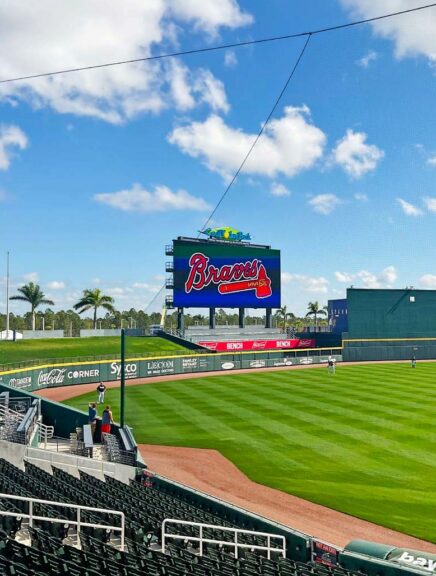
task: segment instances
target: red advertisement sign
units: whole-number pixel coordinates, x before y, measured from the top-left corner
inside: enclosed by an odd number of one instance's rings
[[[247,351],[270,350],[285,350],[290,349],[313,348],[315,345],[315,339],[275,339],[273,340],[256,340],[222,341],[200,341],[198,344],[211,350],[220,351]]]

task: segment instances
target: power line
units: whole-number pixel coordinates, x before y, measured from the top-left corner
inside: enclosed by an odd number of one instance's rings
[[[209,52],[266,43],[290,39],[307,36],[311,36],[344,29],[389,18],[436,7],[436,3],[430,4],[365,19],[309,31],[252,40],[241,42],[236,42],[214,46],[168,53],[145,57],[113,62],[79,67],[29,75],[0,80],[0,84],[11,83],[21,81],[54,76],[70,73],[136,63],[165,59],[175,57]]]
[[[230,182],[222,194],[220,198],[204,224],[202,229],[205,229],[219,207],[224,200],[233,185],[237,179],[247,161],[270,121],[275,111],[287,89],[302,59],[311,38],[311,34],[309,34],[294,64],[290,73],[287,78],[266,119],[256,136]],[[145,312],[154,303],[165,287],[164,283],[145,308]]]
[[[202,229],[205,229],[223,201],[245,165],[253,150],[271,119],[287,88],[302,59],[312,35],[309,34],[289,75],[285,83],[265,121],[262,125],[258,133],[240,165],[234,175],[227,187],[221,196],[218,202],[207,219]]]

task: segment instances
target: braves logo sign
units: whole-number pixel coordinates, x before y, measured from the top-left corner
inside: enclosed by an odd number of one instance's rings
[[[190,268],[187,281],[185,283],[185,292],[189,293],[193,290],[201,290],[211,284],[217,285],[219,294],[228,294],[250,290],[254,290],[257,298],[265,298],[271,296],[272,292],[271,286],[271,282],[262,263],[256,259],[242,263],[237,263],[230,265],[224,265],[219,268],[209,263],[209,258],[201,253],[194,253],[189,260],[189,266]]]

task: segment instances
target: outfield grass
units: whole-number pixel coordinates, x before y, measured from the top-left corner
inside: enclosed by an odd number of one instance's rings
[[[409,364],[385,364],[354,366],[340,366],[335,376],[329,376],[324,369],[295,370],[227,375],[127,387],[126,422],[132,426],[138,442],[145,443],[217,449],[255,481],[379,524],[435,542],[436,538],[436,363],[420,363],[414,371]],[[117,419],[119,390],[113,389],[106,393]],[[96,394],[70,399],[67,404],[81,408]]]
[[[0,364],[14,363],[29,360],[61,359],[67,358],[112,355],[116,356],[120,354],[120,337],[90,337],[88,338],[64,338],[54,339],[22,340],[14,342],[4,341],[0,343]],[[159,337],[128,337],[126,341],[126,353],[130,356],[156,356],[188,352],[185,348]]]

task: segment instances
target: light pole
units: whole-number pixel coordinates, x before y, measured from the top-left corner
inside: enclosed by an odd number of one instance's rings
[[[121,332],[121,371],[120,394],[120,424],[121,428],[124,428],[125,422],[125,331],[122,327]]]
[[[6,291],[6,340],[10,339],[9,338],[9,251],[7,251],[7,270]]]

